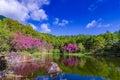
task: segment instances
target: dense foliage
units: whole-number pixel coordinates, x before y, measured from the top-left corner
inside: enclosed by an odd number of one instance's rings
[[[83,52],[90,52],[99,53],[104,53],[108,52],[108,53],[112,52],[112,53],[114,52],[119,54],[120,52],[120,31],[115,31],[117,32],[112,33],[108,31],[106,33],[97,35],[84,35],[68,36],[55,36],[50,34],[42,33],[38,32],[34,30],[33,29],[30,25],[23,25],[18,22],[19,21],[12,20],[8,18],[4,18],[3,20],[0,20],[0,50],[1,52],[6,51],[10,51],[8,50],[15,48],[13,49],[19,50],[28,49],[26,50],[33,49],[34,46],[34,49],[38,46],[42,44],[41,40],[42,41],[46,42],[45,43],[46,50],[49,52],[51,51],[56,52],[62,52],[66,51],[70,53],[74,52],[78,53]]]

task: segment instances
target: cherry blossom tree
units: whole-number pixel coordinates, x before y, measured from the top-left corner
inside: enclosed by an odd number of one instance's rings
[[[69,52],[70,53],[75,52],[77,49],[78,48],[77,45],[75,45],[70,43],[62,47],[62,50],[65,51]]]
[[[13,48],[17,50],[21,50],[34,49],[40,46],[43,46],[44,45],[44,41],[40,41],[39,39],[31,37],[32,36],[25,36],[21,34],[14,34],[13,38],[11,39],[10,44],[12,47]]]

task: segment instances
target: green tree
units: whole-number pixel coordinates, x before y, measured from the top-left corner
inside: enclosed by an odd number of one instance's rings
[[[103,37],[99,36],[98,36],[94,38],[93,45],[92,46],[93,50],[103,49],[105,46],[105,39]]]
[[[11,37],[10,33],[8,33],[10,32],[4,29],[0,29],[0,52],[8,51],[10,49],[9,40]]]
[[[78,52],[82,52],[85,51],[85,48],[83,44],[81,43],[79,43],[78,46]]]
[[[104,35],[106,46],[108,48],[110,48],[113,44],[114,41],[113,36],[111,32],[107,31]]]

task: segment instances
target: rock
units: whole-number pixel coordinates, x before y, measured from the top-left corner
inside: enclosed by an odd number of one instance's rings
[[[51,65],[49,69],[48,68],[48,73],[51,74],[52,74],[56,73],[61,72],[61,71],[57,63],[53,62],[51,62]]]

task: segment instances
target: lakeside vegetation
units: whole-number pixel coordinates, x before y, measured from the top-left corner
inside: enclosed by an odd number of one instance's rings
[[[41,52],[45,49],[48,53],[68,53],[91,53],[94,55],[100,55],[109,56],[111,55],[116,56],[120,56],[120,30],[116,31],[117,32],[112,33],[108,31],[106,33],[97,35],[83,35],[83,34],[71,36],[55,36],[50,34],[42,33],[38,32],[34,30],[33,29],[30,25],[23,25],[18,22],[18,21],[7,18],[6,18],[2,16],[0,22],[0,51],[1,53],[14,52],[21,51],[19,52],[26,51],[27,51],[32,54],[38,51],[42,51]],[[37,45],[38,44],[40,45]]]

